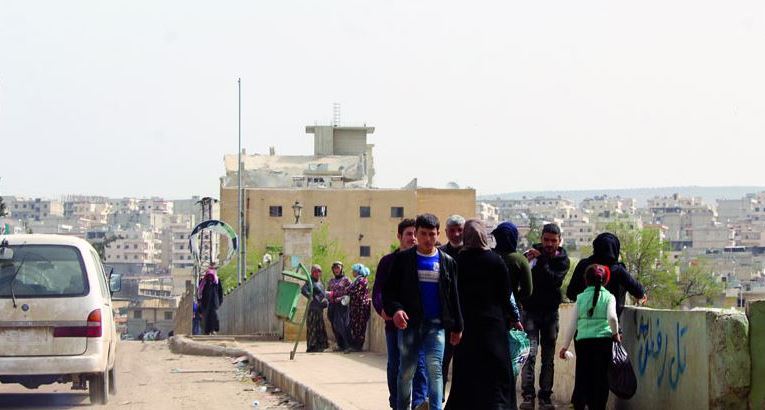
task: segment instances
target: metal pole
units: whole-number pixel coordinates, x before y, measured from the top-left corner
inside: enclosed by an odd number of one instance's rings
[[[238,78],[238,156],[238,219],[239,227],[240,253],[238,259],[237,273],[238,283],[241,284],[244,264],[241,250],[243,247],[241,246],[244,235],[244,228],[242,198],[242,155],[241,132],[241,78]]]

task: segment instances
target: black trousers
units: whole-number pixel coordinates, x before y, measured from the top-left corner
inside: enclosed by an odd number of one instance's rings
[[[576,357],[575,384],[571,401],[576,410],[584,409],[586,405],[589,410],[605,410],[609,394],[608,379],[608,367],[612,357],[612,341],[611,337],[584,339],[575,341]]]

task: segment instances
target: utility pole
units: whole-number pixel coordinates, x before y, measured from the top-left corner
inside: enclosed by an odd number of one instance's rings
[[[238,284],[242,283],[246,268],[246,264],[245,257],[246,257],[244,240],[245,232],[244,225],[245,227],[244,217],[242,177],[242,167],[243,169],[242,156],[241,127],[241,78],[238,78],[238,162],[238,206],[240,253],[238,259],[237,274]]]

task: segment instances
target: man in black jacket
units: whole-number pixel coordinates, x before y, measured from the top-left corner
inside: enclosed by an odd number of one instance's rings
[[[385,313],[392,318],[398,330],[398,343],[400,354],[400,364],[397,387],[398,393],[398,409],[409,409],[412,383],[420,349],[424,351],[428,373],[428,391],[429,409],[434,410],[442,409],[443,386],[442,371],[443,352],[446,340],[453,345],[458,344],[462,336],[463,323],[457,293],[457,266],[453,259],[435,246],[438,236],[440,224],[436,216],[429,214],[418,215],[415,221],[415,234],[417,238],[417,246],[397,253],[390,270],[390,275],[383,288],[383,302]]]
[[[625,304],[625,298],[627,291],[642,304],[646,301],[645,289],[626,269],[625,265],[618,262],[620,251],[620,241],[614,234],[606,232],[599,235],[593,240],[593,255],[580,261],[575,268],[567,289],[566,295],[572,302],[576,301],[577,297],[586,287],[584,273],[587,267],[592,264],[600,264],[610,268],[610,278],[605,287],[616,299],[617,316],[620,316]]]
[[[463,234],[465,223],[465,218],[460,215],[455,214],[447,218],[445,232],[448,240],[447,244],[438,248],[456,260],[457,255],[463,247]],[[443,377],[444,391],[446,391],[446,386],[448,382],[449,370],[454,351],[454,346],[446,342],[444,354],[442,373]]]
[[[535,395],[535,363],[537,351],[541,345],[541,365],[538,398],[541,410],[554,408],[551,399],[554,376],[554,366],[555,348],[559,327],[559,316],[558,309],[562,299],[561,290],[563,280],[569,269],[570,262],[565,249],[561,247],[561,230],[556,224],[545,224],[542,229],[541,244],[535,244],[525,254],[531,266],[533,292],[523,303],[523,325],[531,343],[530,355],[522,371],[522,389],[523,401],[520,406],[521,409],[533,409]]]

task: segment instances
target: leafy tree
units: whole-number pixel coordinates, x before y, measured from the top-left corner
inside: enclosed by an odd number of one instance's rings
[[[338,240],[329,237],[329,228],[327,224],[322,224],[319,228],[313,231],[312,236],[312,264],[317,264],[321,266],[323,274],[321,279],[323,283],[326,283],[332,275],[331,269],[331,265],[334,261],[339,260],[346,264],[347,255],[343,251]],[[346,266],[346,271],[350,272],[350,266]]]
[[[2,197],[0,197],[0,217],[4,217],[8,215],[7,208],[7,207]]]
[[[709,264],[705,259],[696,259],[688,263],[688,266],[684,266],[679,269],[678,274],[677,288],[669,301],[672,307],[679,307],[687,303],[693,304],[703,301],[704,305],[709,305],[714,298],[720,295],[723,290],[722,284],[717,281]]]
[[[540,242],[541,235],[540,231],[541,227],[539,220],[533,215],[529,217],[529,232],[524,236],[527,242],[527,246],[530,247],[534,244]]]

